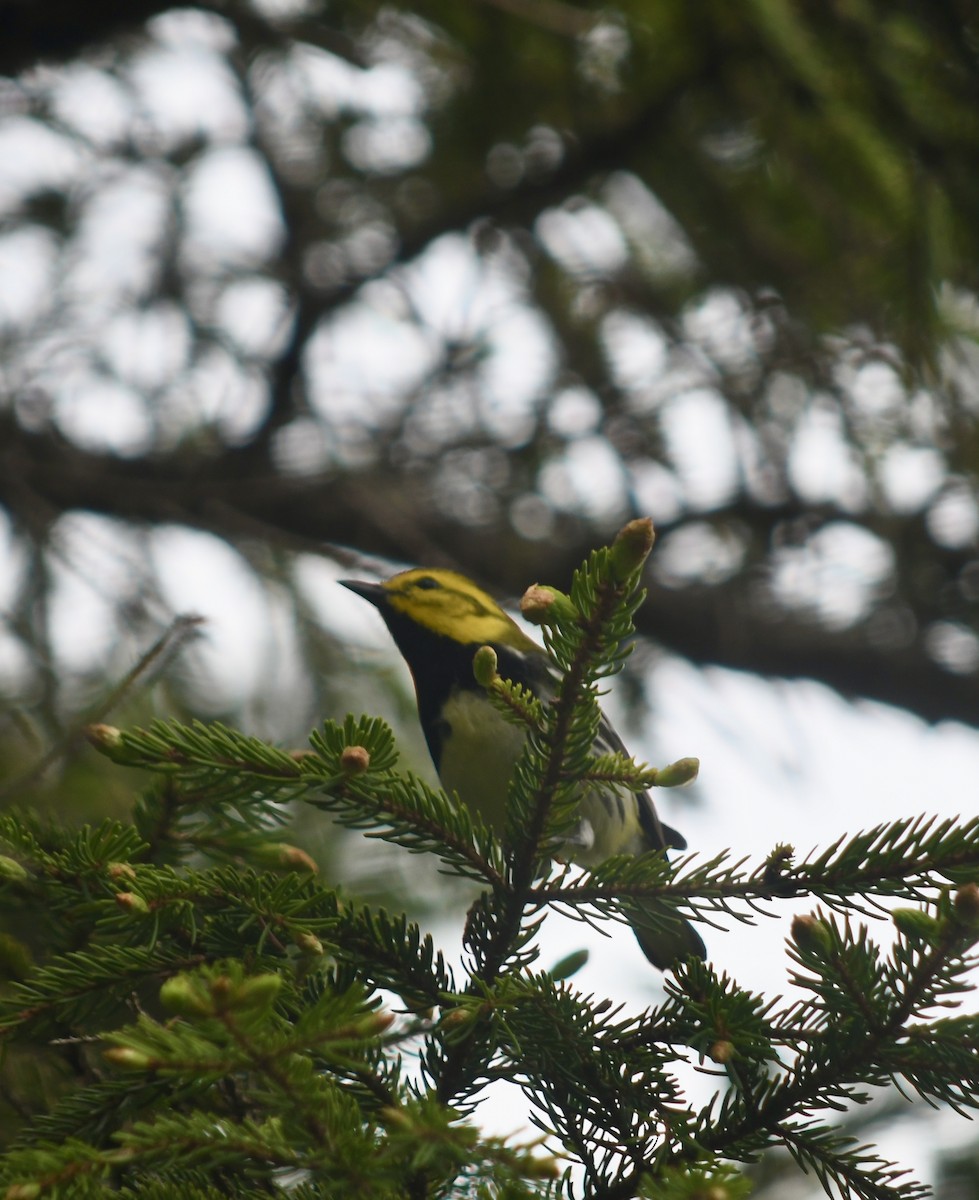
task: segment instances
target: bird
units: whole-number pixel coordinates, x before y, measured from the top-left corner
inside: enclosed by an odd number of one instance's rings
[[[492,597],[466,576],[447,569],[418,567],[403,571],[380,583],[340,580],[341,584],[373,605],[382,617],[413,678],[419,718],[442,788],[456,795],[485,824],[501,834],[505,823],[508,782],[527,735],[525,729],[508,721],[495,707],[473,673],[473,658],[483,645],[494,649],[498,675],[524,687],[546,703],[555,691],[554,667],[548,653],[523,631]],[[686,848],[685,838],[660,820],[650,795],[612,786],[582,783],[576,830],[559,848],[559,856],[587,868],[614,856]],[[663,972],[691,956],[706,959],[705,944],[691,923],[651,901],[636,902],[624,910],[647,959]],[[596,754],[627,751],[604,714],[594,748]]]

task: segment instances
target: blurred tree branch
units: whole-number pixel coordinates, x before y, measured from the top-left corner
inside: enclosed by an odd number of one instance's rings
[[[593,529],[566,516],[557,537],[520,545],[506,529],[474,530],[433,505],[423,489],[406,490],[402,480],[381,469],[310,478],[285,476],[273,470],[256,471],[252,457],[230,450],[204,457],[190,451],[134,460],[84,451],[56,434],[25,431],[9,414],[0,413],[0,501],[25,528],[39,529],[66,512],[86,510],[137,524],[181,523],[236,542],[266,541],[289,550],[332,556],[331,543],[367,554],[455,567],[505,595],[517,595],[534,580],[566,586],[575,563],[594,541]],[[873,621],[833,630],[810,617],[781,608],[767,589],[762,555],[753,567],[722,583],[665,586],[650,580],[650,598],[636,619],[639,632],[689,660],[785,678],[812,677],[847,695],[896,704],[929,720],[954,719],[974,725],[979,719],[979,681],[974,674],[956,674],[940,668],[917,637],[902,647],[876,637]],[[751,540],[768,547],[779,529],[805,518],[811,528],[841,518],[840,510],[791,505],[755,508],[736,503],[706,516],[720,527],[731,521],[751,528]],[[925,534],[919,517],[909,517],[890,535],[924,551]],[[961,556],[947,554],[947,570],[953,576]],[[665,523],[659,533],[668,534],[677,524]]]

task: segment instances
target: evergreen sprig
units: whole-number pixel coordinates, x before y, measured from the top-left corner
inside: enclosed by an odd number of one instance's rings
[[[550,859],[550,848],[572,828],[580,783],[636,789],[684,783],[696,773],[696,759],[647,768],[614,751],[594,754],[600,686],[625,658],[651,528],[636,521],[577,571],[568,596],[540,588],[534,598],[555,667],[554,697],[541,701],[495,675],[489,655],[477,656],[476,676],[499,708],[528,731],[527,747],[511,783],[507,835],[501,842],[441,792],[399,769],[393,734],[369,716],[325,723],[302,752],[281,750],[216,724],[159,722],[142,731],[94,727],[90,738],[111,760],[151,772],[131,818],[73,830],[20,813],[0,814],[0,1096],[12,1126],[0,1164],[0,1200],[122,1196],[195,1200],[287,1193],[298,1200],[332,1197],[586,1197],[590,1200],[741,1200],[750,1185],[739,1166],[778,1146],[833,1195],[871,1200],[918,1200],[926,1190],[848,1134],[839,1117],[886,1088],[967,1114],[979,1109],[979,1016],[953,1008],[970,997],[979,921],[979,820],[900,819],[847,837],[803,857],[781,844],[757,865],[727,854],[668,863],[663,853],[611,860],[585,873]],[[636,1013],[574,987],[578,955],[542,972],[537,934],[548,907],[594,922],[625,918],[642,901],[666,921],[681,913],[722,929],[804,895],[826,908],[793,920],[788,969],[799,999],[762,996],[696,960],[674,970],[661,1005]],[[450,969],[432,938],[406,916],[362,905],[323,881],[288,825],[303,806],[413,853],[426,852],[482,889],[467,917],[462,968]],[[544,1145],[491,1137],[478,1129],[478,1102],[498,1080],[523,1089]],[[707,1103],[690,1100],[677,1068],[685,1060],[716,1079]],[[888,915],[897,933],[886,950],[857,919]]]

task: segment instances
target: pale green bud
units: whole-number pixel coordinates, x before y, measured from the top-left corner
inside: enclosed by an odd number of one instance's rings
[[[901,934],[910,939],[932,942],[940,935],[942,922],[920,909],[910,908],[897,908],[892,911],[891,916],[894,924]]]
[[[304,931],[295,938],[295,943],[303,954],[313,957],[317,957],[321,956],[325,953],[323,945],[319,938],[307,931]]]
[[[229,994],[228,1008],[245,1009],[270,1008],[280,992],[283,982],[280,975],[273,973],[266,973],[246,978]]]
[[[357,1023],[355,1028],[357,1036],[370,1037],[378,1036],[386,1031],[396,1021],[393,1013],[380,1011],[371,1014]]]
[[[478,649],[473,658],[473,671],[475,679],[482,687],[487,688],[491,686],[497,678],[498,659],[496,653],[491,646],[485,645]]]
[[[154,1060],[144,1052],[131,1047],[111,1047],[105,1051],[103,1057],[113,1065],[130,1069],[146,1070],[153,1065]]]
[[[627,523],[617,535],[611,548],[611,565],[613,577],[617,583],[624,583],[640,569],[651,551],[656,536],[651,518],[638,518]]]
[[[585,949],[580,949],[570,953],[558,961],[552,968],[550,972],[552,978],[557,981],[569,978],[578,972],[587,962],[589,958],[589,951]]]
[[[248,855],[257,862],[269,864],[275,866],[307,871],[314,874],[318,872],[318,866],[307,852],[289,843],[262,843],[251,848]]]
[[[118,906],[125,911],[138,916],[147,916],[150,912],[149,906],[145,900],[137,894],[132,892],[117,892],[115,895],[115,901]]]
[[[525,619],[536,625],[552,625],[563,619],[567,621],[578,621],[580,614],[570,597],[555,588],[545,585],[535,584],[527,589],[520,601],[520,610]]]
[[[214,1006],[211,999],[197,979],[182,973],[166,980],[160,988],[160,1000],[164,1008],[179,1015],[191,1017],[214,1015]]]
[[[792,938],[801,950],[819,953],[826,953],[831,947],[831,938],[829,929],[825,922],[812,915],[798,915],[793,918],[791,928]]]
[[[676,787],[685,785],[696,779],[699,771],[699,759],[694,757],[685,757],[657,770],[655,784],[659,787]]]
[[[0,855],[0,880],[15,883],[25,883],[29,878],[29,874],[25,868],[15,860],[7,856]]]
[[[42,1187],[39,1183],[31,1181],[26,1181],[10,1185],[4,1193],[4,1200],[35,1200],[42,1194]]]
[[[95,749],[111,757],[116,752],[123,748],[123,736],[121,731],[116,727],[105,724],[97,723],[86,726],[83,732],[86,738]]]

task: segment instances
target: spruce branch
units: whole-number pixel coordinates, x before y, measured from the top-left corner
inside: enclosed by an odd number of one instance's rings
[[[73,1187],[157,1200],[173,1194],[210,1200],[216,1163],[224,1188],[243,1198],[277,1189],[283,1170],[298,1176],[297,1200],[343,1195],[583,1197],[593,1200],[740,1198],[749,1185],[736,1166],[781,1146],[829,1192],[862,1200],[916,1200],[924,1191],[833,1122],[884,1087],[968,1114],[979,1108],[979,1016],[948,1011],[965,997],[979,931],[979,822],[921,818],[885,823],[799,857],[783,843],[758,864],[727,854],[668,863],[662,854],[613,859],[587,872],[548,860],[554,843],[572,836],[576,785],[638,790],[682,782],[696,771],[696,759],[650,769],[620,753],[594,754],[599,683],[622,662],[650,529],[641,522],[582,566],[567,597],[546,588],[531,596],[560,675],[552,701],[541,703],[500,677],[485,653],[476,668],[495,703],[527,731],[527,748],[511,786],[510,823],[502,844],[444,796],[399,770],[393,738],[384,723],[364,717],[324,725],[304,752],[283,751],[219,726],[160,724],[127,733],[100,726],[91,738],[108,757],[146,767],[157,775],[132,821],[66,831],[17,814],[0,814],[0,919],[30,906],[39,913],[38,961],[0,940],[0,961],[12,964],[0,1007],[0,1036],[8,1046],[74,1066],[79,1087],[37,1119],[14,1094],[26,1133],[0,1161],[0,1196],[32,1200]],[[793,921],[791,977],[804,994],[790,1003],[749,991],[705,963],[692,961],[666,977],[666,1001],[639,1013],[577,990],[570,978],[582,958],[571,954],[549,973],[537,969],[537,932],[548,906],[595,924],[648,902],[713,923],[750,919],[806,894],[828,909]],[[407,918],[348,901],[316,877],[303,850],[287,841],[285,801],[299,801],[411,851],[435,852],[447,870],[475,879],[485,889],[468,914],[463,971],[450,971],[432,939]],[[484,1136],[471,1119],[489,1083],[519,1085],[531,1103],[534,1123],[565,1158]],[[896,939],[886,954],[845,914],[881,915],[894,900],[921,906],[893,910]],[[684,1057],[717,1082],[714,1097],[698,1106],[685,1095],[674,1066]]]
[[[753,868],[745,869],[746,859],[732,861],[726,852],[704,861],[691,854],[666,867],[657,854],[609,860],[572,883],[545,882],[532,887],[533,900],[541,904],[591,905],[604,914],[613,913],[619,900],[662,898],[688,902],[688,910],[702,920],[725,916],[749,922],[755,912],[770,916],[775,901],[810,896],[839,910],[865,912],[875,916],[889,913],[883,899],[919,902],[934,898],[947,879],[979,874],[979,817],[965,820],[921,816],[897,820],[839,840],[823,851],[814,851],[800,863],[792,863],[790,848],[778,847],[777,868],[773,869],[773,854]]]

